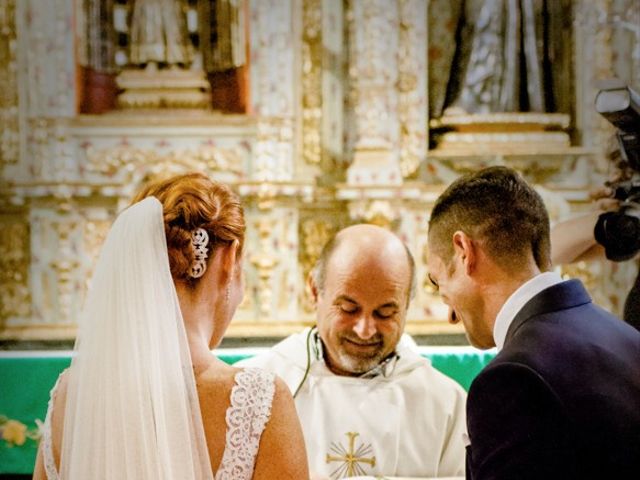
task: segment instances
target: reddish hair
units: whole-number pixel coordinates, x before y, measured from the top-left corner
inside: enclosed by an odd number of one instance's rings
[[[191,244],[192,232],[199,227],[205,229],[209,235],[208,253],[210,259],[215,248],[222,244],[229,244],[235,241],[239,243],[238,253],[242,252],[245,233],[245,223],[243,210],[237,195],[226,185],[213,181],[201,173],[191,173],[175,176],[162,180],[152,182],[144,186],[135,196],[132,204],[150,196],[157,198],[162,204],[170,267],[174,280],[181,280],[192,283],[197,281],[188,274],[195,259],[194,251]]]

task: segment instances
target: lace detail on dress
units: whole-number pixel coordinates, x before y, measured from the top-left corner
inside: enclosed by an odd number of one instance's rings
[[[240,371],[236,375],[230,398],[230,405],[226,412],[226,423],[227,427],[225,448],[220,466],[215,476],[215,480],[248,480],[252,478],[261,435],[270,417],[275,386],[274,375],[256,368],[251,368]]]
[[[52,438],[51,419],[53,411],[53,403],[60,380],[66,371],[65,369],[59,376],[55,384],[50,392],[50,398],[48,404],[47,412],[43,428],[42,436],[43,460],[46,476],[48,480],[59,480],[59,474],[56,467],[53,452]]]

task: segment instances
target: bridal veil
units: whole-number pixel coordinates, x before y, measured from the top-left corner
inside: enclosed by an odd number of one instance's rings
[[[186,334],[169,265],[162,206],[157,199],[150,197],[128,208],[115,220],[99,257],[79,326],[72,366],[69,371],[60,471],[62,479],[213,479],[203,427]]]

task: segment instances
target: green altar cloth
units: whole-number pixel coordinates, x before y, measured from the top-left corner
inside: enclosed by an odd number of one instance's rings
[[[60,372],[70,364],[71,354],[67,351],[23,351],[19,352],[0,352],[0,474],[32,474],[39,435],[39,423],[44,421],[50,392]],[[455,380],[467,389],[473,379],[479,372],[495,355],[495,351],[482,351],[467,347],[419,347],[422,355],[430,359],[434,367]],[[220,349],[214,352],[219,358],[230,364],[265,350],[265,348],[240,348],[238,349]]]

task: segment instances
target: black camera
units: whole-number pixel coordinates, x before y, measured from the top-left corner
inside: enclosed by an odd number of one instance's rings
[[[628,178],[614,182],[608,182],[607,186],[611,188],[613,197],[621,202],[617,211],[603,213],[598,219],[594,231],[596,241],[605,247],[605,252],[608,259],[614,261],[623,261],[632,258],[640,249],[640,95],[628,86],[612,84],[598,92],[595,103],[596,110],[612,124],[616,127],[621,157],[624,167],[632,172]]]

